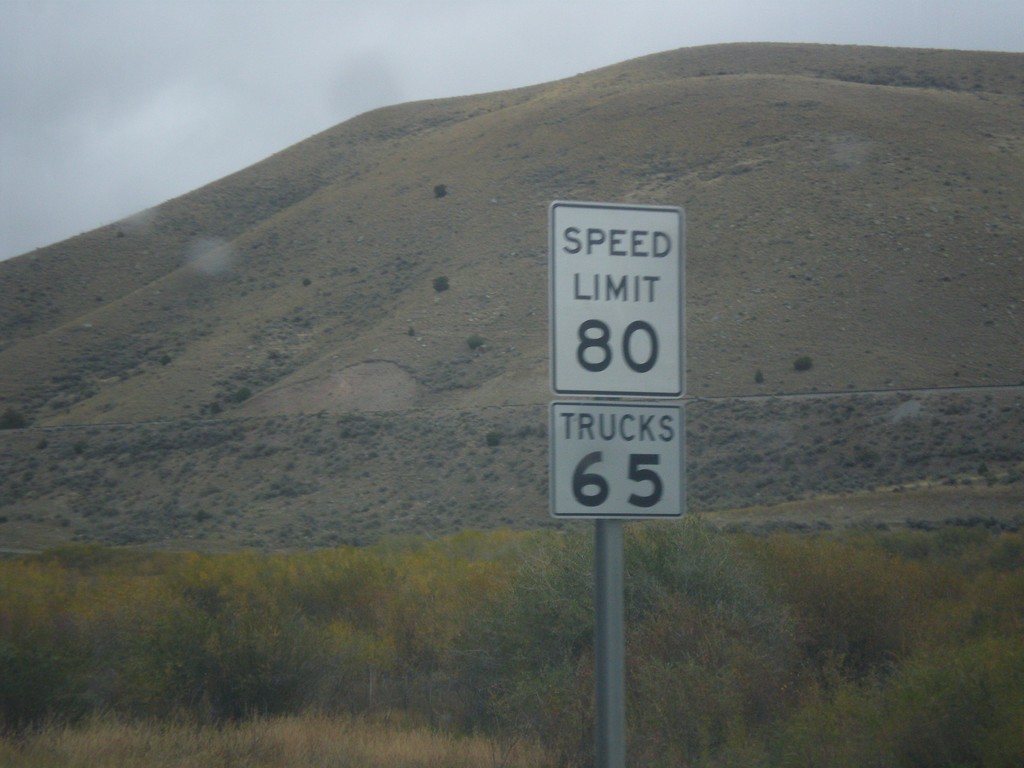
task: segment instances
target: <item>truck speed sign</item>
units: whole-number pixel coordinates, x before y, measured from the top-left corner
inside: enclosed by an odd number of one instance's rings
[[[556,201],[549,208],[550,318],[552,358],[552,389],[556,394],[658,397],[681,397],[684,393],[684,214],[681,208]]]
[[[549,483],[551,516],[558,518],[620,518],[631,519],[680,517],[684,511],[684,425],[681,405],[618,402],[614,403],[555,401],[550,404],[550,470]]]

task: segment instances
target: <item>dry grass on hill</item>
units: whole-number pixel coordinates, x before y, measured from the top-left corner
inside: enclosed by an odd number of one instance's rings
[[[86,432],[0,434],[0,449],[9,457],[0,489],[0,518],[62,538],[82,536],[108,541],[217,541],[297,546],[470,525],[531,525],[545,520],[543,408],[549,399],[546,207],[556,198],[681,205],[687,210],[687,386],[696,398],[810,392],[850,393],[846,408],[865,406],[855,392],[1024,383],[1024,132],[1022,55],[831,46],[729,45],[671,51],[530,88],[389,107],[347,121],[226,178],[138,215],[0,264],[0,413],[12,412],[36,429],[69,427]],[[914,481],[970,478],[984,462],[1000,477],[1019,472],[1021,433],[992,415],[967,420],[939,409],[916,423],[917,437],[840,414],[813,429],[821,459],[804,459],[811,446],[784,447],[776,433],[761,435],[785,454],[746,441],[745,406],[738,403],[711,452],[718,474],[691,473],[698,508],[773,503],[796,497]],[[340,442],[345,420],[365,419],[380,436],[373,446]],[[739,478],[728,503],[705,486]],[[501,447],[485,445],[489,431],[502,434]],[[767,476],[775,486],[750,487]]]

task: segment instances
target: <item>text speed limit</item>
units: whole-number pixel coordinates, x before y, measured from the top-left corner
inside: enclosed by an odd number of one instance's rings
[[[682,516],[685,507],[683,456],[683,415],[681,406],[633,403],[559,402],[551,403],[549,432],[551,445],[550,499],[552,516],[583,518],[661,518]]]
[[[685,249],[683,212],[680,208],[562,201],[552,203],[549,213],[550,293],[552,365],[552,390],[558,394],[660,397],[680,397],[684,390],[684,317],[683,306]]]

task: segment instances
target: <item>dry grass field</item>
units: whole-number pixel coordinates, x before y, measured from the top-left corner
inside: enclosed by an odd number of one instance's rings
[[[0,763],[10,768],[180,768],[184,766],[220,766],[228,768],[478,768],[492,766],[541,768],[552,763],[539,748],[478,737],[456,737],[398,722],[389,722],[389,718],[366,719],[308,715],[300,717],[260,718],[225,726],[198,726],[182,723],[132,723],[99,719],[80,726],[50,726],[16,741],[0,741]]]
[[[345,122],[226,178],[137,215],[0,264],[0,413],[8,429],[0,430],[0,548],[33,549],[68,540],[175,547],[300,547],[371,541],[387,534],[551,525],[547,517],[545,410],[548,390],[546,210],[555,198],[680,205],[687,213],[687,369],[691,509],[705,512],[924,483],[962,489],[1019,484],[1022,466],[1021,389],[1024,378],[1024,120],[1021,54],[790,45],[729,45],[671,51],[525,89],[393,106]],[[720,400],[798,392],[833,392],[824,400]],[[950,394],[916,389],[995,386],[1017,387]]]

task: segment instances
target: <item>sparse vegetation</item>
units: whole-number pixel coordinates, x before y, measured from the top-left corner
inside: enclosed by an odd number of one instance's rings
[[[12,407],[7,407],[0,416],[0,430],[13,429],[20,429],[28,426],[28,420],[22,412]]]
[[[715,238],[694,238],[692,286],[703,302],[690,319],[689,385],[694,395],[723,396],[786,388],[793,357],[804,350],[815,354],[815,367],[802,374],[802,387],[858,388],[1020,382],[1020,354],[1010,318],[1024,278],[1012,261],[1022,248],[1012,215],[1024,206],[1012,164],[991,162],[1017,145],[1020,55],[941,51],[924,59],[910,51],[848,47],[737,45],[698,51],[683,49],[617,65],[624,89],[613,104],[596,98],[607,86],[608,72],[582,74],[570,88],[545,83],[524,103],[524,92],[479,95],[393,107],[373,127],[352,119],[218,183],[152,209],[146,216],[81,235],[0,267],[0,409],[14,403],[33,423],[127,422],[194,417],[214,397],[224,404],[242,383],[260,392],[331,354],[352,364],[371,359],[392,359],[418,381],[468,382],[465,376],[435,376],[433,368],[452,362],[451,338],[461,345],[467,317],[501,356],[488,378],[534,376],[546,352],[543,217],[527,216],[558,195],[597,193],[616,199],[691,204],[713,183],[717,204],[699,213],[702,230]],[[238,244],[227,269],[209,279],[173,280],[192,242],[209,236]],[[456,296],[420,290],[437,275],[450,275]],[[522,125],[556,123],[565,113],[577,116],[560,131],[523,132]],[[411,324],[426,333],[422,345],[405,344],[399,334]],[[956,220],[939,204],[952,189],[960,190]],[[486,115],[496,124],[467,142],[466,130]],[[988,126],[984,141],[962,142],[980,119]],[[752,381],[751,359],[764,369],[769,388]],[[461,178],[468,206],[449,206]],[[691,97],[709,105],[700,111],[683,108]],[[983,260],[990,268],[967,271],[962,264]],[[813,136],[820,140],[797,144],[780,137]],[[841,115],[862,115],[856,131]],[[734,119],[741,110],[754,110],[749,122]],[[823,173],[836,184],[822,195]],[[705,77],[729,71],[742,80]],[[828,366],[814,351],[828,349]],[[163,354],[175,361],[159,371]]]
[[[793,365],[794,370],[798,372],[804,372],[810,370],[813,366],[813,362],[811,356],[803,355],[795,358]]]
[[[230,399],[235,403],[241,403],[248,399],[252,396],[252,390],[247,386],[241,386],[233,392]]]
[[[546,407],[480,408],[470,412],[424,409],[414,411],[226,419],[216,403],[230,400],[208,403],[201,420],[150,424],[6,430],[0,443],[0,514],[34,523],[5,533],[8,546],[31,549],[65,540],[158,545],[171,540],[185,547],[196,545],[189,520],[200,508],[213,515],[205,524],[206,546],[224,549],[335,545],[344,542],[371,542],[389,534],[446,534],[464,527],[544,527],[554,524],[548,515]],[[772,506],[750,522],[763,531],[782,526],[852,525],[863,515],[897,526],[914,517],[937,525],[964,515],[959,505],[970,503],[973,514],[1007,527],[1023,524],[1019,497],[1024,487],[1024,409],[1017,407],[1018,395],[1010,392],[919,395],[908,411],[906,395],[867,395],[809,400],[695,401],[687,405],[687,494],[689,511],[726,515],[738,508]],[[429,391],[456,391],[479,380],[501,358],[496,351],[477,357],[466,354],[437,369],[435,376],[420,383]],[[501,461],[474,485],[457,482],[494,453],[486,446],[488,432],[502,433]],[[793,513],[777,506],[821,497],[839,497],[837,509],[859,504],[857,514],[831,513],[827,500]],[[118,516],[86,515],[85,506],[61,507],[67,498],[85,498]],[[295,499],[302,499],[302,526],[285,527],[295,516]],[[872,503],[855,502],[857,495],[877,488]],[[230,507],[245,513],[234,518],[224,513]],[[901,514],[897,501],[913,505]],[[63,525],[51,510],[62,509]]]

